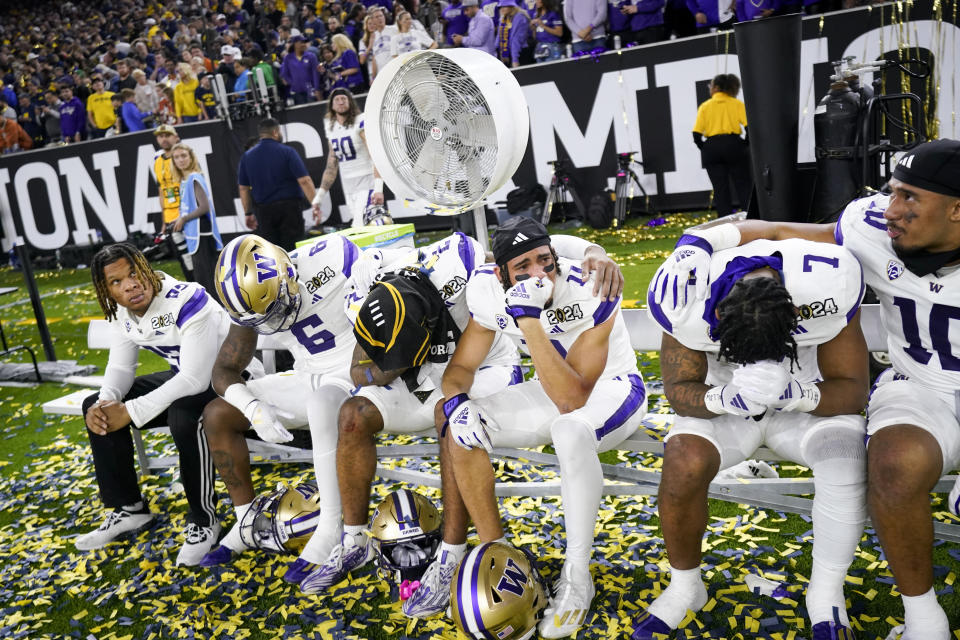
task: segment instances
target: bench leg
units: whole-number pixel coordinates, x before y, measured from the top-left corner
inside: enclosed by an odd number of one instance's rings
[[[148,475],[150,467],[149,464],[149,458],[146,452],[141,431],[131,426],[132,434],[138,461],[141,478]]]

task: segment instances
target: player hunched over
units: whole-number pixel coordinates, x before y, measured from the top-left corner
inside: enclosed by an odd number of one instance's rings
[[[814,640],[849,640],[853,637],[843,594],[844,580],[862,534],[865,517],[865,426],[859,413],[866,401],[868,382],[866,347],[859,324],[859,307],[864,291],[859,263],[841,247],[798,240],[780,242],[760,241],[718,253],[695,276],[710,281],[710,296],[694,305],[682,319],[669,319],[657,301],[671,281],[662,267],[649,285],[648,312],[662,327],[661,367],[666,395],[677,414],[666,440],[658,507],[671,567],[670,585],[635,623],[634,640],[646,640],[673,631],[690,610],[696,612],[707,603],[707,592],[700,575],[701,543],[708,519],[707,488],[718,472],[743,462],[763,443],[785,459],[811,467],[814,478],[812,573],[805,598]]]
[[[329,101],[329,110],[324,119],[324,129],[328,145],[328,155],[320,186],[312,202],[315,215],[319,218],[322,200],[333,184],[339,172],[346,203],[352,217],[351,226],[356,227],[365,226],[364,213],[369,205],[384,205],[383,181],[377,172],[367,148],[364,126],[364,116],[351,92],[345,88],[337,88],[331,94]]]
[[[244,432],[252,427],[261,439],[274,443],[291,441],[289,430],[309,426],[314,443],[313,456],[318,479],[319,531],[329,530],[340,517],[338,488],[321,480],[329,468],[335,465],[335,445],[323,448],[324,432],[336,433],[336,418],[340,405],[350,394],[349,366],[355,345],[351,323],[343,309],[346,284],[362,252],[344,236],[325,237],[288,255],[284,250],[255,235],[243,235],[230,242],[220,254],[215,279],[218,294],[233,322],[213,367],[213,385],[220,396],[206,407],[204,415],[214,460],[233,502],[238,522],[203,562],[206,567],[228,562],[234,553],[250,548],[242,539],[239,526],[255,495],[250,473],[249,458]],[[294,356],[294,370],[272,374],[256,380],[245,380],[241,373],[255,351],[258,334],[275,334],[276,341]],[[336,541],[314,536],[312,545],[325,555]]]
[[[704,296],[707,285],[700,277],[712,253],[760,238],[777,239],[796,237],[841,244],[861,262],[866,284],[876,291],[893,367],[878,378],[867,407],[868,510],[904,602],[904,625],[893,629],[889,637],[904,640],[946,640],[951,636],[948,618],[936,599],[932,562],[933,529],[929,494],[942,474],[960,466],[960,426],[957,390],[960,386],[960,340],[957,336],[960,301],[956,293],[960,285],[960,141],[943,139],[916,146],[899,159],[889,184],[891,192],[851,201],[836,224],[814,225],[749,221],[700,231],[667,260],[667,274],[682,295],[661,302],[667,315],[681,318]],[[948,504],[956,513],[960,492],[955,486]]]
[[[562,501],[567,539],[566,557],[538,631],[543,638],[568,637],[585,623],[595,591],[589,567],[603,481],[598,453],[616,447],[635,431],[646,410],[646,394],[620,308],[620,296],[594,296],[593,283],[579,261],[558,258],[541,223],[520,216],[498,227],[493,236],[494,263],[478,267],[467,286],[467,301],[472,317],[442,380],[444,402],[437,417],[441,430],[441,448],[451,463],[443,469],[445,506],[455,498],[463,500],[482,543],[506,541],[494,490],[494,472],[488,453],[495,447],[533,447],[552,443],[559,459]],[[505,336],[531,356],[538,378],[482,398],[471,390],[491,346]]]

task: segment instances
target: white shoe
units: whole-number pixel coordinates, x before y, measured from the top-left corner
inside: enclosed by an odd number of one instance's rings
[[[950,492],[948,498],[948,510],[955,515],[960,516],[960,476],[956,479],[954,486]]]
[[[212,526],[204,527],[190,522],[184,532],[185,540],[176,559],[176,566],[197,566],[207,553],[211,551],[218,539],[221,529],[220,524],[215,522]]]
[[[150,528],[154,522],[154,516],[151,512],[133,513],[121,509],[109,512],[101,525],[96,529],[80,536],[75,541],[75,548],[83,551],[99,549],[111,542],[118,539],[134,535]]]
[[[544,613],[544,618],[539,625],[539,632],[542,638],[560,638],[570,636],[585,623],[595,591],[594,586],[589,576],[584,580],[576,581],[572,579],[572,572],[565,567],[554,589],[554,594]]]
[[[404,614],[412,618],[426,618],[446,610],[450,600],[450,587],[460,560],[452,556],[449,552],[443,551],[430,564],[421,578],[419,586],[408,599],[403,602],[402,609]]]

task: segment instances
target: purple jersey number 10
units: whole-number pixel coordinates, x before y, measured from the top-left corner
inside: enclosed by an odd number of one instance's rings
[[[942,369],[946,371],[960,371],[960,358],[953,355],[949,336],[950,320],[960,320],[960,308],[941,304],[935,302],[930,309],[929,327],[931,347],[936,351]],[[892,302],[899,308],[904,337],[909,346],[904,348],[905,352],[918,363],[927,365],[933,354],[923,347],[917,317],[916,301],[908,298],[894,297]]]

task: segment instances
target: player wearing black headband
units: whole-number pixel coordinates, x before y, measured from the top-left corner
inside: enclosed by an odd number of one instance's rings
[[[892,367],[878,378],[868,406],[868,508],[904,603],[904,626],[895,630],[902,640],[948,640],[950,623],[935,597],[932,563],[933,531],[929,495],[942,474],[960,466],[960,326],[960,164],[960,141],[943,139],[917,146],[900,157],[889,184],[892,194],[871,196],[851,202],[835,224],[818,225],[748,221],[732,225],[721,225],[683,237],[659,275],[669,281],[665,291],[678,293],[655,297],[667,319],[682,319],[706,293],[711,253],[757,239],[799,238],[842,244],[861,261],[865,282],[878,294]],[[960,511],[960,487],[954,487],[949,498],[951,511]]]

